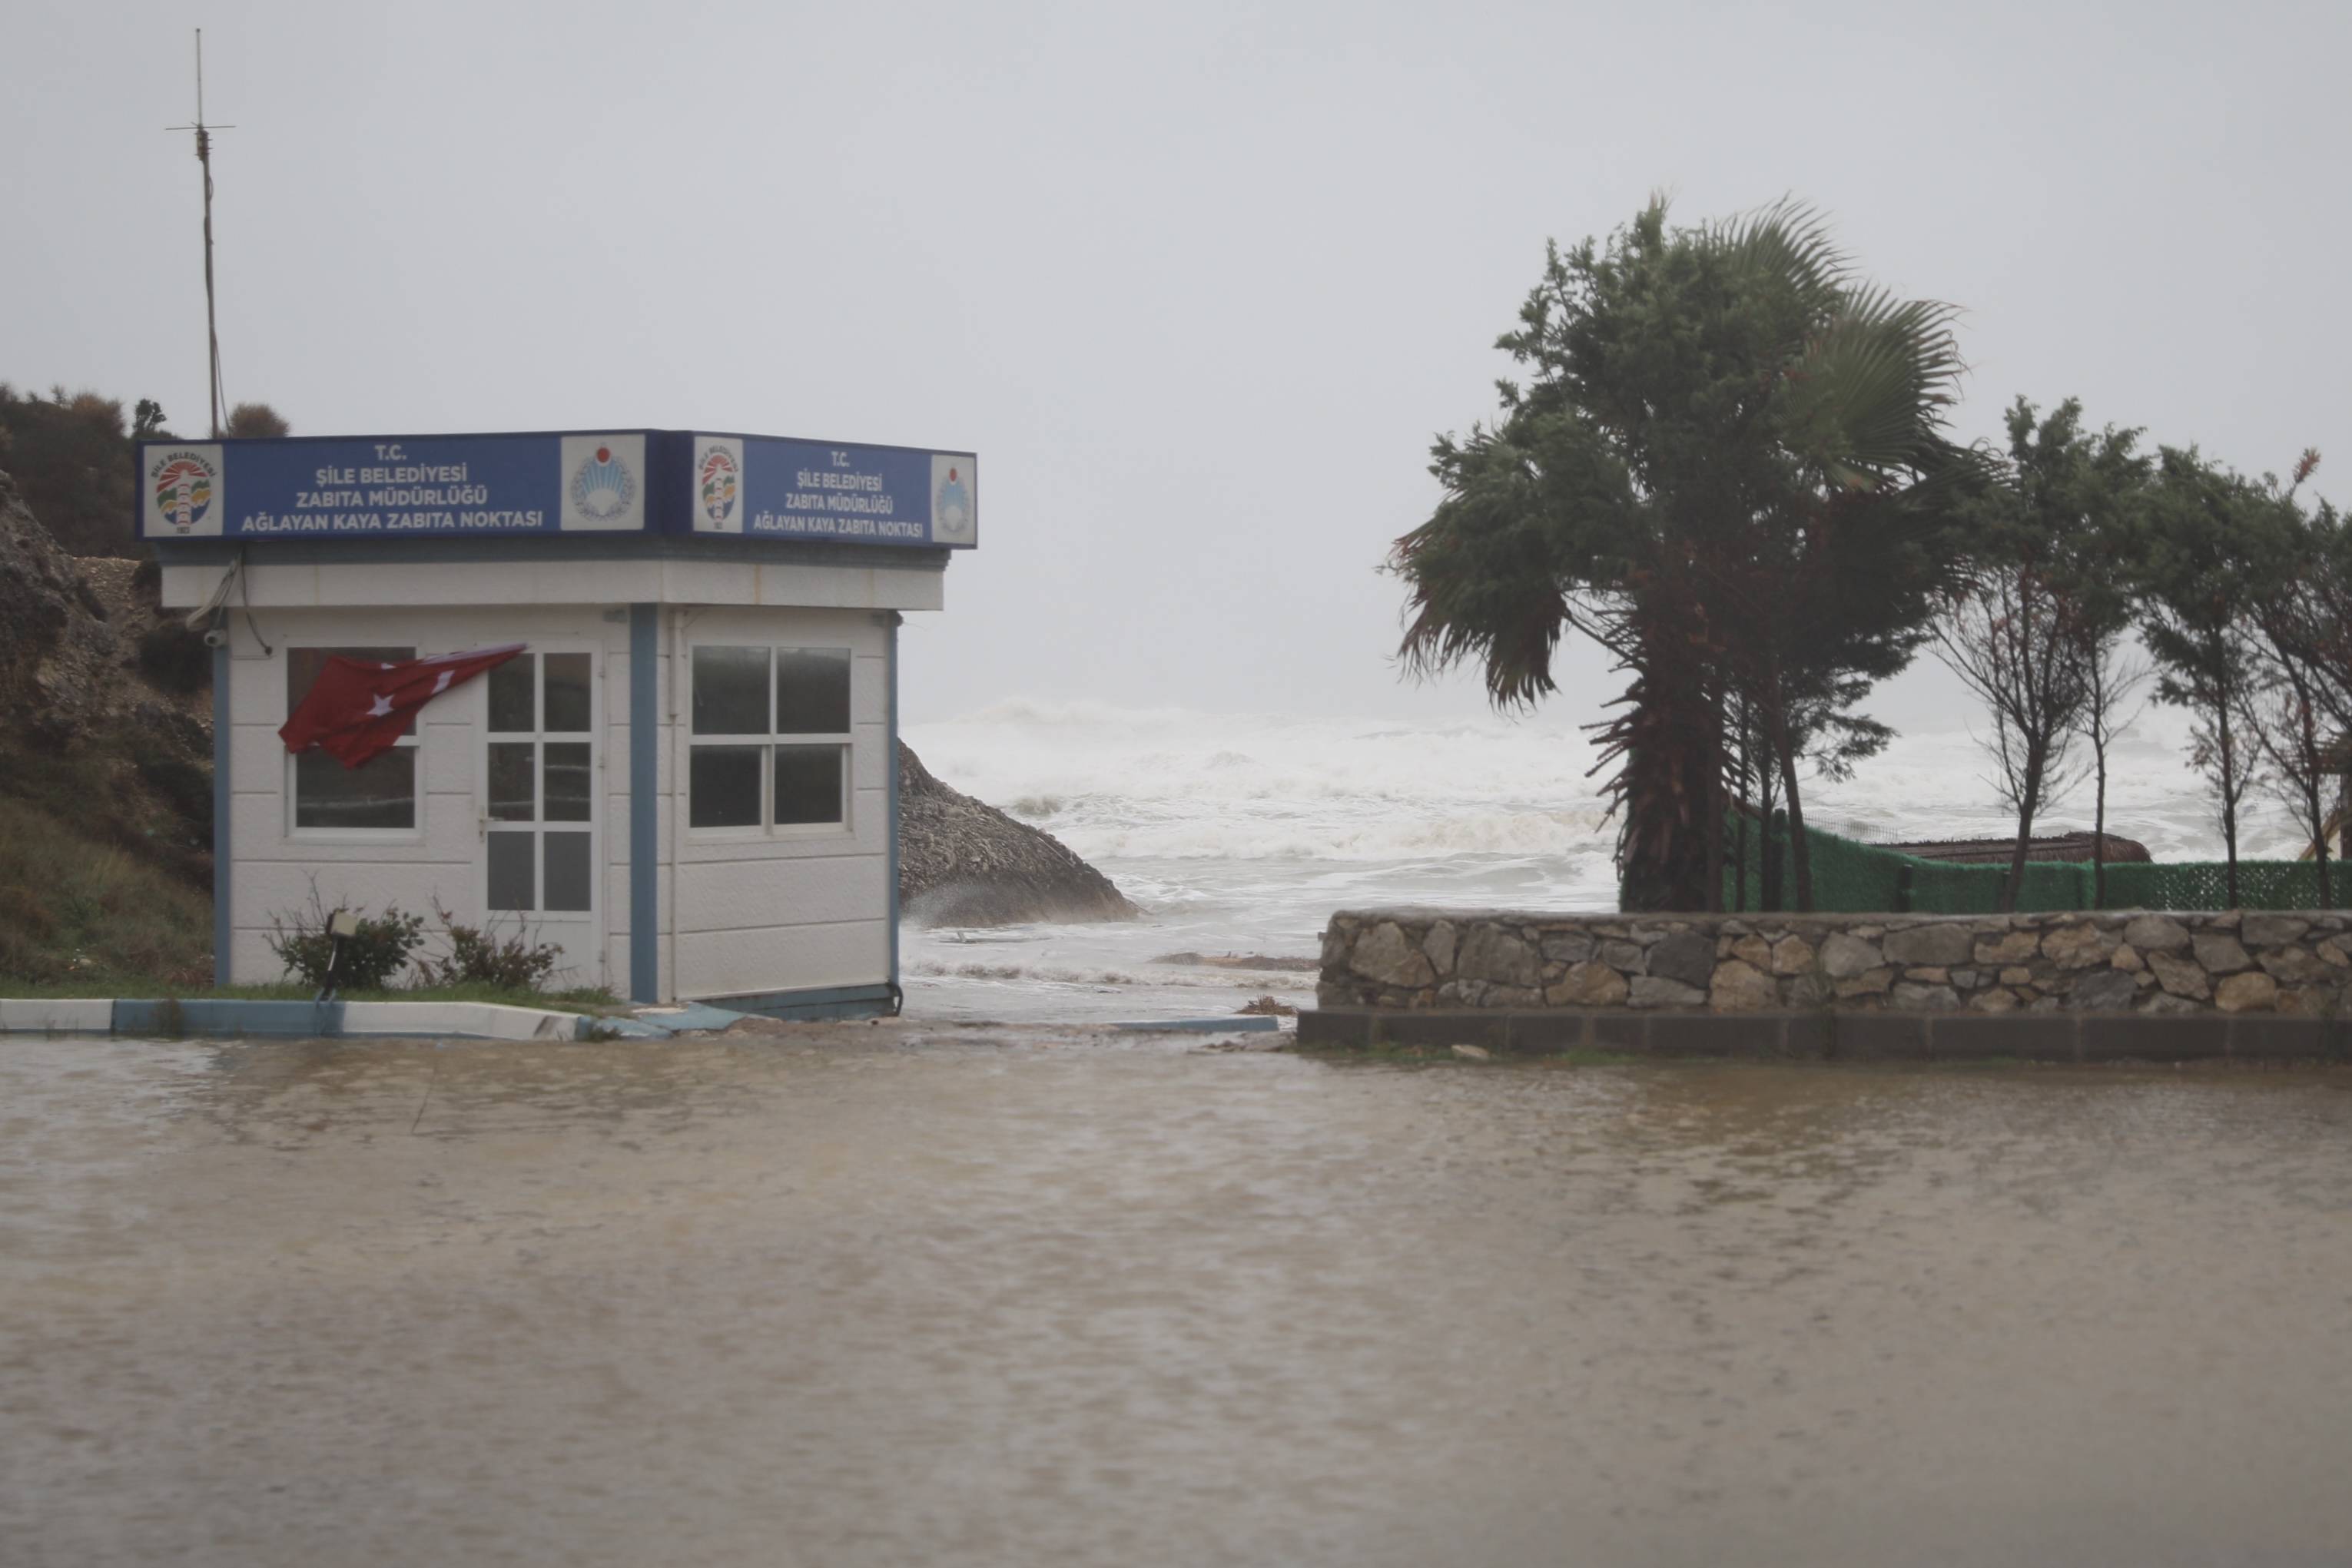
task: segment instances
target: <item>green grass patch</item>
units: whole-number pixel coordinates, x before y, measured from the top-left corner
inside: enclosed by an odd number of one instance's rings
[[[72,986],[58,995],[162,995],[165,989],[208,985],[211,972],[212,904],[207,895],[151,858],[79,831],[51,812],[19,799],[0,796],[0,980],[15,990],[21,987]]]

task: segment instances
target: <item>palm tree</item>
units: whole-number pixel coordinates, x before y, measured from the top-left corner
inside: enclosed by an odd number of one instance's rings
[[[1631,678],[1601,737],[1612,804],[1624,810],[1620,856],[1629,909],[1719,909],[1729,757],[1726,705],[1742,698],[1791,811],[1800,907],[1811,904],[1796,768],[1804,756],[1836,766],[1884,740],[1885,731],[1847,712],[1874,682],[1906,664],[1955,556],[1949,502],[1980,465],[1945,438],[1941,423],[1960,371],[1948,306],[1901,300],[1855,279],[1815,214],[1787,204],[1702,229],[1670,229],[1656,201],[1602,249],[1591,240],[1564,255],[1554,246],[1515,331],[1497,342],[1532,373],[1525,388],[1506,382],[1498,417],[1433,449],[1444,497],[1431,519],[1395,543],[1390,566],[1410,583],[1411,617],[1401,651],[1409,669],[1424,673],[1475,659],[1497,706],[1529,705],[1554,690],[1550,661],[1564,628],[1598,641]]]

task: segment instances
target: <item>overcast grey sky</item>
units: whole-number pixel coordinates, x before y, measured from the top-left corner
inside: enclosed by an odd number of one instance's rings
[[[982,548],[951,570],[948,610],[908,634],[908,716],[936,718],[1012,695],[1209,708],[1434,716],[1479,708],[1467,682],[1415,691],[1395,680],[1398,584],[1374,571],[1389,540],[1427,516],[1429,439],[1486,414],[1506,361],[1490,347],[1538,272],[1545,240],[1607,232],[1661,188],[1692,221],[1793,195],[1821,205],[1864,268],[1897,290],[1960,303],[1973,373],[1963,432],[1990,434],[2010,397],[2082,395],[2089,413],[2262,471],[2319,445],[2321,492],[2352,496],[2352,396],[2346,381],[2349,7],[2311,5],[1168,5],[65,4],[21,0],[0,12],[0,380],[160,398],[184,433],[204,423],[198,172],[190,152],[190,29],[205,28],[207,113],[215,122],[221,332],[230,397],[268,401],[309,434],[654,425],[972,448],[982,457]],[[1932,722],[1944,687],[1915,679],[1881,708],[1900,722]]]

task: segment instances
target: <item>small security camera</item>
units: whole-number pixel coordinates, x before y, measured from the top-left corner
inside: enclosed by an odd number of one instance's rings
[[[203,634],[203,642],[208,648],[222,648],[229,644],[229,635],[226,630],[221,628],[213,628],[205,631]]]

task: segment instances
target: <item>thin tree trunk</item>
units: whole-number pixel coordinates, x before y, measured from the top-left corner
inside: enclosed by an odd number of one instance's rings
[[[2038,798],[2047,758],[2038,743],[2030,740],[2024,785],[2021,797],[2017,838],[1998,904],[1999,913],[2013,913],[2017,906],[2029,854],[2031,831],[2038,806]]]
[[[1768,737],[1763,743],[1763,754],[1758,762],[1761,840],[1761,865],[1759,882],[1759,910],[1766,912],[1781,912],[1785,906],[1784,859],[1775,827],[1777,775],[1771,744]]]
[[[2094,909],[2106,908],[2105,883],[2105,799],[2106,785],[2106,754],[2104,713],[2095,720],[2092,733],[2095,775],[2094,866]]]
[[[2222,786],[2223,828],[2225,838],[2225,885],[2228,906],[2231,911],[2240,908],[2237,832],[2237,788],[2234,747],[2229,721],[2230,703],[2225,699],[2217,705]]]
[[[1778,747],[1783,791],[1788,803],[1790,857],[1794,874],[1797,912],[1809,914],[1814,910],[1809,852],[1794,766],[1793,748],[1788,742],[1785,723]]]

